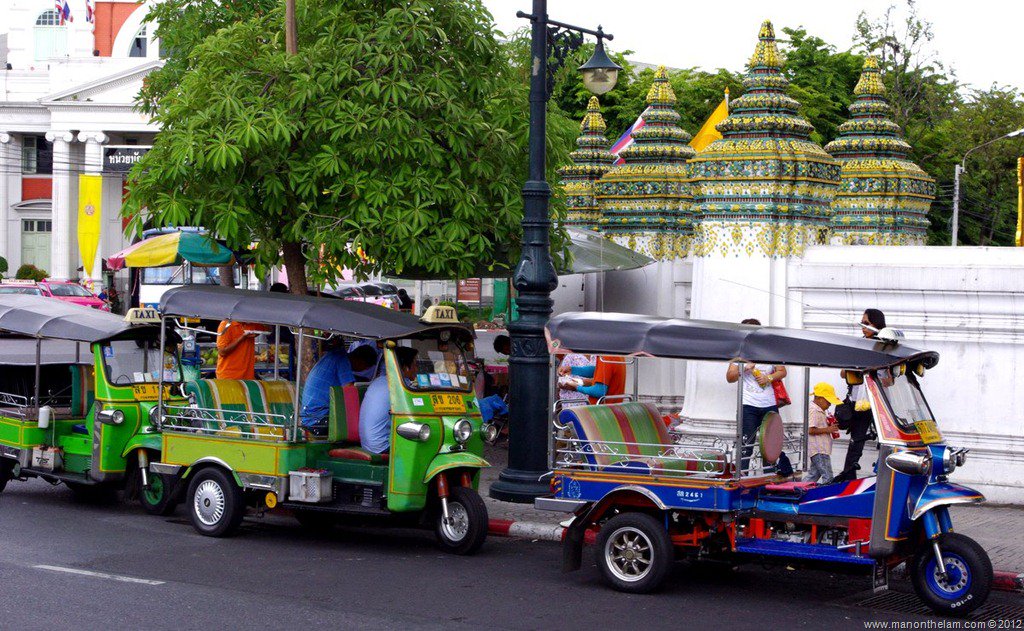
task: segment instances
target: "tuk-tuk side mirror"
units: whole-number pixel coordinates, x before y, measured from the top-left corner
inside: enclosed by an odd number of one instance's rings
[[[847,384],[851,386],[860,385],[864,383],[863,373],[846,370],[845,373],[845,379]]]

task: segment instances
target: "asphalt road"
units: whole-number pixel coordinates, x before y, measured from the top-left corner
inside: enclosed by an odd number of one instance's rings
[[[430,532],[341,528],[326,536],[308,533],[290,518],[248,519],[239,535],[229,539],[204,538],[193,531],[182,509],[171,518],[156,518],[129,504],[98,506],[77,502],[67,489],[36,481],[10,483],[0,498],[0,628],[149,629],[335,628],[382,629],[438,628],[455,629],[863,629],[863,620],[927,620],[918,616],[888,613],[857,606],[858,594],[867,588],[867,578],[752,566],[734,572],[711,572],[680,563],[664,591],[648,596],[625,595],[606,589],[591,562],[575,574],[560,574],[560,548],[557,544],[492,538],[475,558],[455,557],[437,552]]]

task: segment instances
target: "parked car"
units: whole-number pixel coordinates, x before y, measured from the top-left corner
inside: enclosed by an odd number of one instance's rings
[[[4,280],[0,286],[0,293],[36,295],[55,298],[62,301],[98,309],[109,311],[109,306],[84,287],[72,281],[61,281],[48,279],[43,281]]]
[[[388,308],[397,308],[397,296],[389,296],[378,284],[372,283],[366,283],[359,286],[360,290],[364,293],[366,302],[370,302]]]

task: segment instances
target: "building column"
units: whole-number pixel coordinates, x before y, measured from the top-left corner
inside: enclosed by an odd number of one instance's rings
[[[53,148],[51,269],[47,271],[50,277],[64,279],[73,279],[72,269],[71,234],[72,217],[71,198],[72,185],[71,178],[71,143],[74,139],[74,134],[69,131],[48,131],[45,138],[52,143]]]
[[[9,266],[13,266],[14,263],[10,254],[8,227],[10,208],[9,181],[9,174],[17,168],[20,172],[20,165],[16,157],[12,155],[13,147],[10,134],[6,132],[0,132],[0,252],[7,261]],[[9,269],[7,274],[12,276],[15,270]]]
[[[85,144],[84,174],[99,175],[103,172],[103,146],[110,138],[100,131],[83,131],[78,134],[77,139]],[[104,242],[102,230],[106,228],[104,217],[109,216],[109,209],[105,210],[101,203],[97,210],[100,214],[101,236],[93,264],[91,276],[94,283],[94,292],[99,293],[102,289],[102,266],[104,247]]]

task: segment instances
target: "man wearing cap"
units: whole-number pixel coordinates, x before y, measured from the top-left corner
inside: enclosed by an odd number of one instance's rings
[[[819,482],[824,485],[833,482],[833,475],[831,461],[831,454],[833,438],[833,429],[829,424],[827,412],[830,407],[841,403],[836,394],[832,384],[821,382],[814,386],[812,393],[813,399],[809,407],[808,454],[810,461],[810,465],[806,474],[803,479],[804,482]]]

